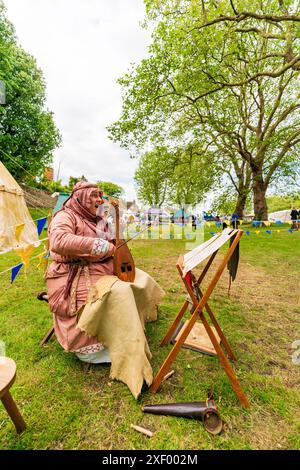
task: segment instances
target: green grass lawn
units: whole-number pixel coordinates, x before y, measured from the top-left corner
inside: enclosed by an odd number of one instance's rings
[[[5,342],[7,356],[11,357],[17,362],[17,377],[12,393],[27,423],[27,430],[18,437],[2,405],[0,405],[0,449],[243,449],[300,449],[300,399],[299,388],[300,366],[292,363],[292,342],[300,339],[300,253],[300,232],[287,232],[288,226],[280,226],[280,234],[272,229],[272,235],[266,234],[263,228],[258,236],[252,231],[250,236],[244,235],[241,242],[239,274],[228,295],[228,275],[226,271],[209,302],[238,359],[235,371],[251,404],[248,410],[240,405],[218,360],[186,349],[181,350],[173,364],[174,375],[164,383],[156,394],[152,395],[145,389],[137,402],[122,382],[112,382],[109,378],[109,366],[95,365],[86,373],[74,355],[65,353],[54,338],[42,349],[38,343],[52,323],[47,304],[36,300],[36,294],[45,288],[42,270],[37,269],[37,260],[33,260],[26,276],[23,269],[10,287],[9,274],[1,275],[0,300],[0,340]],[[153,356],[152,365],[156,373],[172,346],[159,347],[159,343],[186,296],[176,268],[177,255],[185,252],[185,242],[177,238],[173,240],[135,240],[131,245],[136,265],[153,276],[164,289],[166,294],[160,307],[158,321],[147,325],[147,335]],[[141,413],[142,404],[150,404],[205,400],[209,391],[213,392],[220,413],[226,424],[223,434],[215,437],[205,431],[201,422],[181,418],[157,416]],[[19,262],[15,255],[7,254],[0,257],[0,271]],[[130,424],[138,424],[154,431],[154,436],[150,439],[130,428]],[[213,229],[206,227],[206,239]]]

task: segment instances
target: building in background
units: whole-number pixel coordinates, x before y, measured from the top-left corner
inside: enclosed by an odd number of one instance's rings
[[[140,209],[140,208],[137,204],[135,200],[131,201],[127,201],[127,210],[129,210],[133,213],[137,213]]]
[[[54,169],[50,167],[46,169],[44,173],[44,177],[49,181],[54,181]]]

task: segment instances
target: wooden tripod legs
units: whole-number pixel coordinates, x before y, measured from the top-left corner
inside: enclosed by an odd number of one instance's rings
[[[210,339],[215,349],[217,355],[226,373],[241,404],[246,407],[249,407],[249,402],[241,387],[229,361],[225,355],[213,331],[204,315],[204,308],[208,313],[219,335],[225,349],[232,360],[237,360],[211,309],[208,304],[208,300],[219,280],[241,237],[243,232],[238,233],[208,286],[204,294],[200,290],[199,286],[210,266],[215,255],[213,254],[198,281],[195,285],[199,293],[197,299],[191,281],[188,281],[187,277],[183,275],[182,265],[180,261],[177,265],[178,270],[193,304],[192,316],[182,329],[175,344],[165,360],[153,381],[150,391],[154,393],[156,392],[180,349],[193,327],[198,318],[201,320]],[[169,343],[187,308],[188,300],[183,304],[174,321],[161,343],[163,345]]]

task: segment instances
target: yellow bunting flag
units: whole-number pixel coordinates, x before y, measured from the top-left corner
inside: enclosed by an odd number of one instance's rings
[[[260,232],[261,231],[257,230],[254,232],[258,235]]]
[[[45,254],[45,252],[42,252],[42,253],[38,255],[38,259],[39,261],[37,267],[40,271],[42,268],[42,263],[43,257]]]
[[[25,223],[24,223],[22,224],[21,224],[17,226],[16,225],[15,233],[15,237],[17,242],[19,242],[20,236],[25,226]]]
[[[268,227],[272,224],[271,223],[270,221],[263,221],[263,222],[267,228]]]
[[[239,220],[240,225],[244,224],[243,223],[243,220]]]
[[[21,258],[25,266],[25,268],[28,268],[30,260],[30,258],[35,248],[34,245],[29,245],[24,248],[19,248],[15,250],[17,253]]]

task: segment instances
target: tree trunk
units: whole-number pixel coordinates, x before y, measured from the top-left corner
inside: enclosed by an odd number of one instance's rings
[[[239,192],[235,208],[234,212],[237,213],[239,219],[243,219],[245,207],[247,199],[247,192],[243,191],[242,191],[240,192]]]
[[[239,219],[243,219],[244,213],[248,195],[250,190],[251,178],[251,171],[248,163],[242,162],[240,167],[234,158],[232,162],[234,168],[237,180],[237,183],[234,182],[233,178],[231,178],[235,188],[237,192],[237,199],[234,213],[237,213]]]
[[[266,193],[267,187],[263,180],[262,172],[253,172],[253,188],[254,206],[254,210],[255,220],[268,220],[268,210],[266,198]]]

